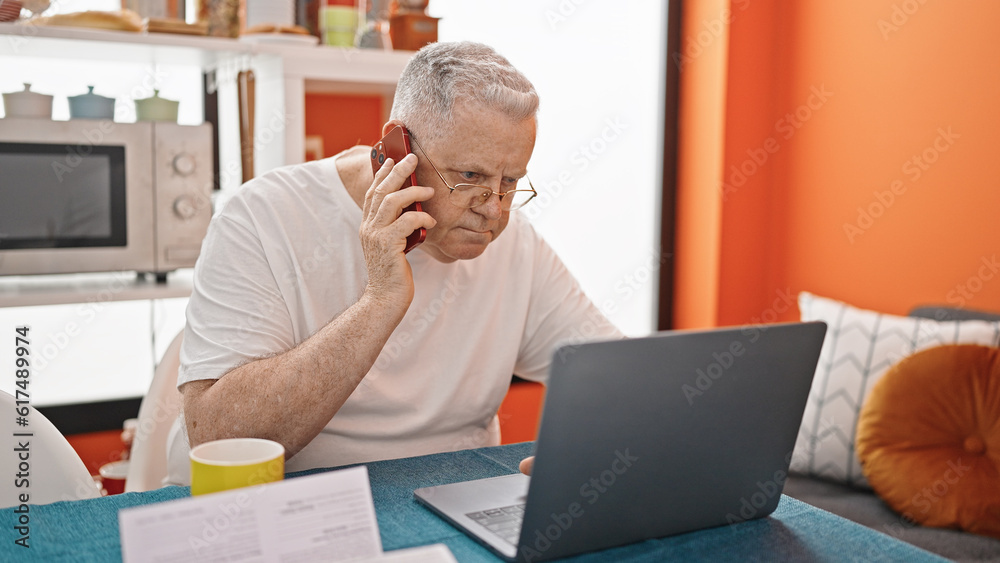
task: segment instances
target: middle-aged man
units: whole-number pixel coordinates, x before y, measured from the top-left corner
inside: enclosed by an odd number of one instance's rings
[[[584,294],[553,251],[512,207],[533,195],[509,190],[532,190],[526,172],[535,141],[538,98],[533,85],[504,58],[485,45],[464,42],[432,44],[415,54],[402,73],[385,133],[400,124],[412,134],[414,155],[386,164],[373,177],[369,147],[357,146],[329,159],[277,169],[246,184],[213,221],[197,267],[182,348],[179,382],[185,405],[171,445],[171,467],[184,467],[188,446],[226,437],[258,437],[276,440],[286,447],[287,470],[293,471],[500,444],[497,410],[513,375],[544,382],[556,344],[586,338],[621,336]],[[426,241],[405,255],[405,237],[419,227],[427,228]],[[418,185],[400,190],[403,182],[415,169]],[[402,210],[420,200],[424,212]]]

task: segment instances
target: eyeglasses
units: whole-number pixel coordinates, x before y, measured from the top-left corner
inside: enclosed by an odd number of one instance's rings
[[[494,192],[491,187],[481,185],[460,183],[453,186],[449,183],[427,155],[425,151],[417,145],[411,133],[410,139],[411,145],[421,151],[425,160],[429,163],[434,171],[450,191],[448,201],[454,205],[466,208],[474,208],[486,203],[493,194],[498,196],[502,210],[507,211],[518,209],[531,201],[538,193],[526,176],[516,181],[515,188],[501,192]]]

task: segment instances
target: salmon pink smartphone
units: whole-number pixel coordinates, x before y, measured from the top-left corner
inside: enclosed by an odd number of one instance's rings
[[[401,126],[396,126],[374,145],[371,152],[371,157],[373,173],[377,173],[387,158],[391,158],[395,163],[399,163],[407,155],[411,153],[408,130]],[[426,237],[426,229],[421,227],[410,234],[407,238],[404,252],[408,252],[424,241]],[[416,184],[415,174],[411,174],[404,182],[400,189],[404,189]],[[415,202],[403,210],[404,213],[410,211],[422,211],[422,206],[420,202]]]

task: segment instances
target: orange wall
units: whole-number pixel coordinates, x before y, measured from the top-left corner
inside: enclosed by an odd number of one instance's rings
[[[718,190],[711,188],[721,183],[725,135],[726,77],[728,65],[728,30],[720,15],[729,6],[726,0],[685,1],[682,28],[687,31],[680,53],[674,53],[669,64],[678,65],[681,77],[678,134],[678,190],[676,202],[676,234],[674,324],[677,328],[713,326],[718,315],[719,261],[722,208]]]
[[[535,440],[539,424],[542,407],[544,402],[545,386],[539,383],[526,381],[513,381],[498,411],[498,416],[500,427],[502,444],[508,444]]]
[[[1000,18],[1000,2],[975,1],[861,0],[788,2],[737,0],[718,9],[719,0],[691,0],[685,4],[684,37],[697,39],[728,7],[731,21],[725,28],[727,65],[721,139],[723,185],[690,181],[690,175],[679,174],[679,214],[686,212],[680,202],[699,199],[721,202],[717,251],[689,244],[694,229],[717,227],[678,220],[677,327],[796,319],[799,311],[787,301],[804,290],[884,312],[903,314],[915,304],[940,303],[1000,311],[1000,221],[996,220],[1000,206],[1000,159],[992,154],[1000,150],[1000,36],[993,27]],[[689,69],[711,62],[698,57],[682,72],[681,139],[684,144],[684,122],[697,123],[718,84],[707,83]],[[698,303],[681,307],[693,295],[684,291],[712,268],[703,263],[715,261],[718,277],[701,282],[718,290],[712,295],[693,294]],[[694,166],[697,157],[681,151],[679,169]],[[716,11],[692,19],[689,14],[707,6]],[[700,313],[715,308],[714,320]]]
[[[124,448],[121,437],[122,430],[107,430],[66,436],[67,440],[81,458],[91,475],[98,475],[100,467],[111,462],[121,460]]]
[[[320,136],[323,140],[324,157],[332,156],[346,149],[359,144],[371,145],[381,137],[381,129],[384,122],[382,114],[384,101],[381,96],[313,93],[305,95],[305,108],[306,118],[305,127],[307,136]]]

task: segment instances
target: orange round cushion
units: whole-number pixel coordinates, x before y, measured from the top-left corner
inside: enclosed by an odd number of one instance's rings
[[[957,528],[979,534],[1000,538],[1000,349],[977,345],[946,345],[920,351],[898,362],[876,383],[861,410],[858,422],[856,445],[863,471],[873,489],[889,506],[909,520],[927,526]]]

